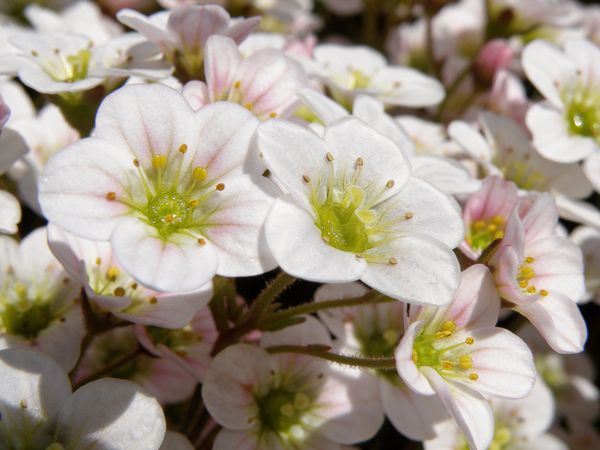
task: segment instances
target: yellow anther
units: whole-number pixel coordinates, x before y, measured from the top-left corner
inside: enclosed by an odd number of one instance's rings
[[[528,281],[526,280],[520,280],[519,282],[519,286],[523,289],[527,287],[528,283]]]
[[[122,297],[124,296],[126,292],[124,288],[120,287],[116,287],[118,288],[115,288],[114,293],[113,291],[114,296],[118,297]]]
[[[290,417],[294,415],[295,411],[294,406],[288,403],[283,405],[280,408],[280,413],[285,416],[288,417]]]
[[[539,294],[543,297],[548,296],[549,294],[547,290],[543,289],[542,288],[539,292]]]
[[[527,292],[532,294],[536,292],[536,287],[532,285],[527,287]]]
[[[39,56],[38,55],[38,52],[34,50],[31,50],[31,55],[35,57]]]
[[[494,233],[494,239],[500,239],[504,238],[504,231],[500,230],[499,230]]]
[[[442,325],[440,330],[452,332],[455,331],[456,327],[456,325],[454,321],[445,321]]]
[[[197,201],[199,200],[192,200],[188,202],[188,206],[191,208],[193,208],[197,207],[199,202]]]
[[[468,345],[472,345],[474,342],[474,338],[472,337],[468,337],[465,339],[465,343]]]
[[[134,282],[134,283],[131,284],[131,288],[132,290],[136,290],[138,288],[138,284]]]
[[[207,178],[208,174],[206,168],[199,166],[198,166],[194,168],[192,172],[192,176],[194,180],[199,182],[203,181]]]
[[[202,238],[198,238],[200,239],[197,239],[197,243],[201,246],[207,245],[206,244],[206,240]]]
[[[325,156],[327,160],[328,161],[330,162],[334,160],[334,156],[329,152],[327,152]]]
[[[233,85],[233,86],[235,89],[239,89],[241,86],[241,81],[237,80]]]
[[[459,358],[459,365],[461,369],[465,370],[471,368],[473,364],[472,358],[468,355],[464,355]]]
[[[166,223],[172,223],[174,220],[174,215],[172,214],[168,214],[164,216],[163,219]]]
[[[495,233],[493,232],[497,231],[497,225],[490,223],[489,225],[488,223],[487,230],[490,232]]]
[[[164,168],[165,167],[167,163],[167,159],[165,155],[161,154],[156,154],[152,156],[152,166],[158,169],[160,168]]]
[[[159,300],[155,297],[151,297],[149,300],[149,303],[152,304],[156,304],[158,301]]]
[[[533,263],[534,262],[534,258],[530,256],[528,256],[525,258],[525,262],[529,264]]]
[[[246,102],[244,105],[244,107],[250,111],[253,109],[253,103],[249,102]]]
[[[102,259],[99,257],[97,257],[95,261],[95,264],[99,266],[100,265],[102,264]]]
[[[441,362],[442,368],[446,370],[451,370],[454,368],[454,364],[451,361],[445,360]]]
[[[271,112],[269,115],[270,118],[275,118],[277,117],[277,113],[275,112]]]
[[[388,261],[390,265],[396,265],[398,262],[396,258],[394,257],[390,257]]]
[[[112,266],[113,267],[109,267],[107,271],[107,278],[111,281],[115,281],[120,274],[120,270],[116,267]]]
[[[110,201],[114,201],[116,198],[116,193],[111,191],[106,194],[105,198]]]
[[[187,152],[188,148],[187,144],[183,144],[181,145],[180,145],[179,149],[178,149],[180,153],[185,154]]]
[[[469,379],[474,380],[472,381],[476,381],[478,379],[478,375],[476,373],[472,373],[470,374],[469,375]]]
[[[395,184],[394,180],[391,179],[387,181],[386,186],[389,189],[391,189]]]
[[[411,357],[413,362],[417,363],[418,359],[418,354],[414,348],[412,351],[412,357]]]
[[[497,225],[502,225],[504,222],[504,218],[501,216],[497,215],[492,218],[492,223],[496,224]]]
[[[311,178],[307,175],[302,175],[302,178],[305,183],[309,183],[311,180]]]
[[[478,220],[473,224],[473,228],[476,230],[481,230],[486,227],[484,226],[486,225],[485,221],[481,220]]]
[[[449,336],[453,333],[449,331],[439,331],[434,334],[435,338],[439,339],[448,337]]]
[[[413,218],[414,216],[414,214],[413,213],[409,211],[404,214],[404,218],[408,220],[409,219]]]
[[[356,161],[356,166],[358,167],[362,167],[364,165],[364,161],[362,157],[358,157]]]
[[[140,165],[139,160],[137,159],[133,159],[133,164],[135,167],[139,167]]]
[[[217,184],[215,188],[219,191],[223,191],[225,189],[225,185],[224,183],[221,183]]]
[[[28,404],[26,400],[24,399],[23,398],[20,402],[20,406],[24,409],[26,409],[28,406]]]

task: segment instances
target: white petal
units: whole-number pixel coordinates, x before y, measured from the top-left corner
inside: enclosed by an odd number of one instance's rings
[[[396,239],[386,246],[385,262],[368,264],[366,273],[361,277],[361,281],[387,295],[409,303],[442,306],[450,303],[459,284],[460,274],[460,268],[455,255],[449,248],[435,239],[425,235],[413,235]],[[388,264],[388,258],[396,258],[396,264]]]
[[[45,435],[66,399],[70,396],[71,389],[68,377],[55,361],[35,351],[11,349],[0,351],[0,372],[2,380],[0,384],[0,413],[2,417],[2,428],[10,431],[8,446],[12,445],[11,440],[18,446],[28,443],[37,442],[41,446],[47,445],[39,439],[48,439]],[[4,434],[0,430],[0,437]]]
[[[227,28],[230,19],[229,15],[225,9],[217,5],[197,6],[188,6],[186,5],[172,10],[167,23],[167,29],[170,33],[178,38],[180,47],[183,51],[202,51],[206,41],[211,35],[222,32]]]
[[[21,219],[21,209],[19,201],[11,194],[0,189],[0,233],[4,233],[13,234],[17,232],[19,226],[17,226]]]
[[[149,287],[160,291],[177,292],[191,291],[199,288],[211,280],[217,269],[218,257],[214,248],[209,242],[201,246],[193,237],[177,235],[172,237],[170,241],[164,241],[157,236],[156,229],[137,219],[131,218],[118,225],[111,238],[111,243],[117,259],[124,269],[140,282]]]
[[[312,216],[296,204],[290,196],[283,196],[275,201],[265,225],[266,238],[268,246],[283,270],[291,275],[307,280],[322,282],[338,283],[358,280],[365,272],[367,264],[363,259],[357,258],[355,254],[339,250],[324,242]]]
[[[598,192],[600,192],[600,151],[596,151],[587,158],[584,163],[583,169],[588,179],[593,186],[594,189]]]
[[[442,404],[436,396],[422,395],[415,393],[402,383],[393,384],[386,381],[380,381],[381,397],[386,415],[395,428],[404,435],[413,440],[423,440],[430,439],[436,436],[435,425],[446,418],[447,414]]]
[[[423,180],[429,183],[441,191],[448,195],[471,193],[480,187],[480,182],[472,177],[466,168],[452,160],[432,155],[418,155],[411,158],[412,169],[412,176]]]
[[[129,381],[105,378],[85,385],[76,391],[64,404],[60,412],[57,425],[59,438],[68,448],[87,448],[93,446],[118,450],[140,450],[160,447],[165,435],[166,425],[162,409],[157,400],[141,392],[140,387]]]
[[[213,35],[208,40],[205,47],[205,66],[206,80],[210,97],[213,102],[219,100],[227,100],[227,95],[234,84],[235,80],[242,58],[235,42],[229,38],[223,36]]]
[[[416,336],[419,332],[423,324],[420,320],[411,324],[406,331],[394,353],[398,373],[407,386],[417,394],[430,396],[436,394],[428,380],[420,371],[412,359],[414,342]]]
[[[311,345],[322,345],[331,346],[331,339],[327,330],[321,322],[312,316],[308,315],[305,322],[274,332],[269,332],[262,334],[260,342],[261,346],[266,347],[281,345],[298,345],[302,346]]]
[[[108,240],[115,226],[123,220],[123,216],[128,213],[129,207],[117,201],[107,200],[107,193],[114,192],[120,198],[129,198],[128,168],[132,167],[132,159],[126,151],[105,140],[93,138],[78,141],[55,155],[48,161],[40,185],[40,202],[45,216],[59,226],[75,234],[91,239]]]
[[[26,143],[21,135],[15,131],[7,128],[1,130],[0,135],[0,174],[2,174],[10,168],[13,164],[16,161],[27,153],[29,149]]]
[[[188,439],[188,438],[181,434],[171,431],[166,431],[165,437],[159,450],[194,450],[194,448]]]
[[[186,144],[191,149],[195,148],[195,143],[192,139],[194,127],[193,113],[188,103],[180,93],[173,89],[161,84],[138,84],[126,86],[117,90],[104,99],[97,112],[95,132],[96,136],[110,141],[124,149],[128,149],[131,156],[127,168],[132,167],[132,161],[135,157],[143,168],[151,167],[151,155],[162,154],[167,157],[167,161],[171,160],[170,155],[178,150],[182,144]]]
[[[600,228],[600,211],[589,203],[570,199],[559,193],[554,193],[557,208],[559,211],[561,217],[576,222],[593,227]]]
[[[298,96],[303,102],[326,126],[337,119],[347,116],[349,113],[344,107],[328,97],[312,89],[303,89],[298,92]]]
[[[569,134],[566,122],[561,112],[545,104],[535,104],[527,111],[526,121],[527,125],[533,136],[533,141],[534,145],[540,154],[549,160],[561,163],[570,163],[579,161],[585,158],[598,148],[593,140],[589,138]]]
[[[522,65],[529,79],[544,96],[548,100],[558,107],[562,107],[562,101],[560,97],[560,87],[574,79],[576,67],[564,54],[561,50],[546,41],[536,40],[525,47],[522,56]]]
[[[533,303],[515,308],[516,311],[527,317],[543,336],[548,344],[558,353],[578,353],[582,351],[587,337],[587,328],[582,316],[576,303],[563,294],[550,292],[550,294]]]
[[[564,43],[565,54],[577,68],[577,74],[580,80],[580,83],[586,86],[595,83],[597,78],[600,73],[600,52],[595,44],[585,39],[569,39]]]
[[[213,450],[229,450],[233,449],[240,450],[259,450],[264,449],[262,442],[259,442],[258,437],[259,437],[257,432],[251,432],[246,430],[240,431],[224,428],[218,434],[213,445]],[[279,450],[269,447],[268,450]]]
[[[441,102],[445,95],[444,88],[437,80],[411,68],[395,66],[388,66],[377,72],[371,81],[371,86],[376,87],[378,91],[378,97],[386,103],[396,105],[410,107],[422,107],[435,105]]]
[[[432,368],[427,367],[423,369],[440,398],[469,442],[470,447],[474,450],[482,450],[487,449],[493,437],[494,429],[494,420],[492,410],[488,402],[479,394],[464,386],[448,383]]]
[[[492,158],[492,150],[481,134],[472,127],[466,123],[461,121],[452,121],[448,128],[448,135],[454,140],[470,155],[478,161],[489,162]]]

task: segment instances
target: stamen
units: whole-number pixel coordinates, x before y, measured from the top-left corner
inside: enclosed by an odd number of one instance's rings
[[[468,337],[465,339],[465,343],[468,345],[472,345],[474,342],[474,338],[472,337]]]
[[[467,355],[462,355],[459,360],[459,364],[460,368],[464,370],[468,369],[472,367],[473,362],[471,357]]]
[[[327,161],[331,162],[331,161],[335,160],[334,159],[333,155],[329,152],[327,152],[325,156],[326,156]]]
[[[539,292],[540,296],[544,297],[549,295],[549,292],[547,290],[543,289],[542,288]]]
[[[233,86],[235,89],[239,89],[241,86],[241,81],[237,80],[233,85]]]
[[[362,167],[364,165],[364,161],[362,157],[358,157],[356,161],[356,166],[358,167]]]
[[[307,175],[302,175],[302,178],[304,182],[308,184],[311,180],[311,178]]]
[[[207,245],[206,244],[206,240],[202,238],[198,238],[200,239],[197,239],[197,243],[201,246]]]
[[[115,281],[120,274],[120,270],[116,267],[112,266],[113,267],[109,267],[107,271],[107,278],[111,281]]]
[[[225,189],[225,185],[224,183],[220,183],[216,185],[216,190],[221,191],[223,191]]]
[[[528,256],[525,258],[525,262],[529,264],[533,263],[534,262],[534,258],[530,256]]]
[[[111,191],[112,192],[108,192],[105,197],[107,200],[112,201],[116,200],[116,193]]]
[[[272,118],[272,119],[277,117],[277,113],[275,112],[271,112],[270,114],[269,112],[269,117]]]
[[[208,173],[205,167],[198,166],[193,169],[192,174],[193,179],[198,182],[202,182],[203,181],[207,178],[208,174]]]
[[[156,297],[152,297],[149,299],[149,303],[152,304],[156,304],[158,301]]]
[[[414,216],[415,215],[411,212],[407,212],[404,214],[404,218],[408,220],[409,219],[413,218]]]
[[[153,155],[151,160],[152,162],[152,166],[157,169],[163,168],[165,167],[167,163],[167,159],[165,155],[161,154],[157,154]]]
[[[454,364],[451,361],[445,360],[441,362],[442,368],[446,370],[451,370],[454,368]]]
[[[183,143],[178,149],[181,154],[185,154],[187,152],[188,148],[187,144]]]
[[[391,179],[387,181],[386,186],[389,189],[391,189],[395,184],[394,180]]]
[[[249,102],[245,103],[244,102],[244,107],[250,111],[252,111],[253,107],[253,103]]]
[[[95,264],[99,266],[100,265],[102,264],[102,259],[99,257],[97,257],[95,261]]]
[[[122,297],[124,296],[126,292],[124,288],[120,287],[116,287],[118,288],[115,288],[114,293],[113,291],[114,296],[118,297]]]
[[[396,258],[394,257],[390,257],[388,261],[390,265],[396,265],[398,262]]]
[[[471,381],[476,381],[478,379],[478,375],[476,373],[472,373],[470,374],[469,375],[469,379],[473,380]]]

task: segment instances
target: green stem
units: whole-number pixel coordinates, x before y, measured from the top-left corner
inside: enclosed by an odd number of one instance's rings
[[[443,114],[452,96],[462,83],[471,71],[472,68],[470,64],[469,64],[456,77],[450,85],[446,91],[446,95],[439,108],[437,113],[436,120],[440,122],[443,118]]]
[[[235,295],[235,288],[233,285],[233,295],[231,285],[233,284],[233,280],[217,276],[213,279],[214,287],[214,294],[209,304],[209,307],[218,331],[221,333],[229,329],[229,322],[226,307],[228,296]]]
[[[323,310],[337,308],[358,306],[370,304],[375,304],[395,302],[396,300],[384,296],[376,291],[373,290],[362,296],[349,298],[307,303],[276,312],[266,317],[259,325],[266,328],[270,324],[301,315],[308,314]]]
[[[264,314],[283,291],[296,281],[296,278],[283,272],[280,272],[271,283],[264,288],[252,305],[250,310],[248,319],[252,320],[255,323],[259,322],[262,318]]]
[[[343,365],[365,368],[383,370],[395,370],[396,367],[394,358],[388,358],[384,357],[378,358],[361,357],[344,355],[337,354],[329,351],[329,347],[317,345],[302,346],[290,345],[277,345],[266,349],[270,354],[285,353],[290,353],[308,355],[320,358],[332,362]]]

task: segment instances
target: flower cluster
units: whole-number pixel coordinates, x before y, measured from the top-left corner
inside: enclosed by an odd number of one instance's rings
[[[594,384],[599,342],[597,324],[600,290],[600,8],[569,1],[529,0],[342,0],[18,0],[0,4],[0,449],[223,450],[323,450],[413,448],[416,440],[427,450],[600,449],[598,388]]]

